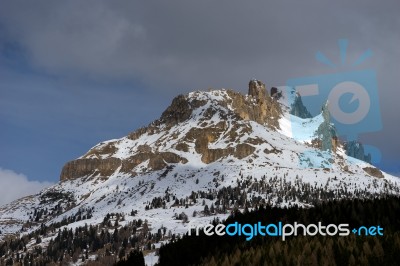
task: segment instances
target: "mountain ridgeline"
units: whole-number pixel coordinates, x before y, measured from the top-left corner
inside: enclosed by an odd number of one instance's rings
[[[271,88],[271,97],[266,89],[265,84],[257,80],[249,81],[248,95],[244,95],[230,90],[223,91],[228,97],[217,102],[224,107],[229,107],[229,111],[223,114],[219,123],[210,127],[190,130],[175,148],[182,151],[188,151],[188,142],[194,142],[196,152],[202,155],[201,161],[208,164],[225,157],[232,155],[240,159],[248,156],[254,152],[251,143],[238,143],[237,127],[233,127],[229,133],[229,141],[238,145],[224,149],[209,149],[208,144],[218,138],[227,128],[227,123],[223,121],[229,117],[240,120],[250,120],[265,126],[272,130],[280,129],[279,121],[282,116],[282,109],[277,100],[282,97],[282,92],[275,87]],[[185,164],[187,160],[183,157],[173,152],[162,152],[156,151],[146,144],[138,146],[136,152],[127,158],[119,158],[114,156],[117,151],[114,142],[108,142],[92,149],[82,157],[67,163],[63,168],[60,177],[60,181],[93,175],[107,176],[113,173],[118,169],[125,173],[136,175],[134,168],[143,162],[148,161],[148,168],[155,170],[165,169],[169,164],[181,163]],[[145,134],[154,135],[178,125],[190,119],[194,112],[200,108],[206,108],[202,120],[206,123],[218,111],[213,105],[209,106],[206,99],[180,95],[173,99],[172,103],[162,114],[160,118],[149,125],[133,132],[128,135],[129,140],[136,140]],[[334,126],[331,122],[327,105],[322,107],[323,123],[320,124],[312,141],[313,146],[322,150],[336,151],[339,144],[338,135]],[[370,155],[365,155],[363,147],[361,143],[353,141],[341,144],[346,151],[347,155],[371,163]],[[290,114],[305,119],[313,118],[303,103],[300,95],[297,93],[290,109]]]
[[[197,91],[175,97],[170,105],[157,120],[118,139],[103,141],[78,158],[66,163],[61,172],[60,182],[34,195],[17,200],[0,208],[0,261],[0,265],[17,263],[33,265],[75,263],[98,265],[107,265],[117,262],[121,264],[133,261],[143,264],[142,252],[148,265],[157,261],[161,245],[182,237],[188,230],[188,224],[205,225],[216,219],[225,220],[231,215],[257,209],[262,205],[277,209],[290,208],[308,208],[336,200],[368,200],[400,195],[400,181],[395,177],[385,173],[369,163],[370,157],[365,155],[361,143],[340,141],[326,104],[322,108],[320,114],[312,117],[302,102],[301,97],[292,87],[274,87],[267,91],[265,84],[258,80],[250,80],[246,95],[229,89]],[[209,259],[212,266],[212,256],[202,259]]]
[[[218,124],[205,128],[194,128],[185,135],[180,143],[176,145],[175,149],[184,151],[188,149],[188,142],[195,142],[195,151],[202,155],[201,160],[206,163],[211,163],[223,157],[232,155],[240,159],[250,155],[254,150],[251,146],[245,143],[238,143],[237,127],[231,128],[229,132],[229,140],[238,145],[225,149],[209,149],[207,144],[220,136],[227,128],[227,124],[224,120],[228,118],[243,120],[250,120],[267,126],[271,129],[279,129],[279,120],[282,114],[280,106],[273,98],[269,96],[264,83],[253,79],[249,84],[249,93],[245,95],[229,90],[223,91],[230,99],[217,102],[224,107],[230,106],[229,112],[222,114],[221,120]],[[96,148],[92,149],[82,157],[66,164],[61,173],[60,181],[98,174],[107,176],[119,168],[125,173],[136,174],[133,169],[138,165],[149,160],[148,167],[154,170],[160,170],[164,168],[170,163],[187,163],[184,158],[173,152],[163,152],[153,151],[151,147],[147,145],[138,146],[137,153],[125,159],[113,157],[117,149],[111,142]],[[129,139],[136,140],[145,134],[154,135],[170,129],[174,126],[189,120],[195,111],[201,108],[205,109],[203,119],[204,123],[213,117],[217,110],[215,106],[209,105],[206,99],[180,95],[173,99],[172,103],[162,114],[160,119],[155,121],[148,126],[135,131],[128,135]]]

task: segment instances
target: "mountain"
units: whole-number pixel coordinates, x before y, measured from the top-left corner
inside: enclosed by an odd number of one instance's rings
[[[88,230],[86,225],[93,225],[100,229],[112,232],[116,229],[134,225],[136,229],[127,238],[136,239],[132,247],[143,247],[148,251],[161,245],[176,235],[187,233],[189,225],[207,224],[214,219],[225,219],[233,210],[242,210],[265,204],[281,207],[299,206],[304,207],[312,206],[317,202],[335,199],[369,198],[400,194],[400,183],[398,179],[381,171],[368,163],[349,156],[348,145],[339,141],[335,127],[330,121],[327,105],[322,106],[321,114],[313,118],[302,103],[301,98],[292,88],[282,87],[274,88],[269,94],[261,81],[250,80],[247,95],[225,89],[193,92],[177,96],[157,120],[125,137],[101,142],[80,157],[65,164],[61,172],[59,183],[42,191],[38,194],[20,199],[0,208],[0,238],[6,240],[16,236],[36,236],[37,241],[31,241],[20,251],[22,255],[39,247],[45,249],[62,236],[61,230]],[[79,250],[93,259],[105,250],[91,246]],[[151,252],[146,255],[146,261],[156,258]],[[356,149],[357,154],[364,153]]]

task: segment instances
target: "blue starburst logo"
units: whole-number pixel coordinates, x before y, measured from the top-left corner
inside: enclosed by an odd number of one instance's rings
[[[338,66],[349,66],[353,68],[359,68],[368,59],[374,54],[369,49],[364,52],[353,62],[349,62],[347,54],[348,42],[346,39],[339,40],[340,58],[339,62],[335,63],[319,50],[315,55],[316,60],[334,71],[332,74],[311,76],[289,79],[286,83],[289,88],[294,88],[300,94],[305,105],[313,116],[320,114],[322,105],[323,106],[328,102],[328,106],[331,122],[334,123],[337,132],[341,139],[345,139],[349,141],[358,139],[361,134],[369,133],[378,131],[382,129],[382,122],[379,104],[379,99],[376,75],[375,71],[370,69],[349,71],[350,72],[337,72]],[[373,163],[379,163],[381,156],[379,150],[374,146],[364,145],[365,152],[372,155]],[[296,139],[301,139],[303,132],[292,128],[292,136]]]

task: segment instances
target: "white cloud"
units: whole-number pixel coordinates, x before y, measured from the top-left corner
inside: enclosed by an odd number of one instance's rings
[[[12,201],[25,196],[32,195],[37,193],[44,188],[53,184],[49,182],[30,181],[25,175],[16,173],[12,170],[4,169],[0,167],[0,206],[12,202]]]

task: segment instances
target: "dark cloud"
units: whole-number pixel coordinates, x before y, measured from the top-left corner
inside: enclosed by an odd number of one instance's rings
[[[337,39],[345,38],[349,40],[348,56],[349,62],[354,61],[364,50],[371,49],[375,55],[363,66],[377,70],[384,127],[382,132],[362,136],[364,140],[381,148],[386,158],[399,159],[400,142],[396,139],[400,126],[395,122],[399,111],[397,81],[400,58],[399,5],[397,1],[292,1],[213,1],[209,0],[201,1],[174,0],[157,2],[147,1],[94,1],[10,1],[2,3],[0,11],[0,39],[1,59],[0,68],[12,73],[17,72],[18,81],[10,75],[3,79],[0,89],[0,95],[8,88],[4,81],[20,86],[21,96],[0,99],[2,115],[9,117],[41,114],[46,110],[55,110],[54,119],[73,119],[84,125],[90,119],[114,120],[127,121],[117,115],[140,112],[143,101],[156,101],[162,103],[155,110],[165,106],[174,94],[211,87],[228,87],[244,91],[248,80],[254,77],[264,80],[268,86],[283,85],[288,78],[331,73],[330,69],[315,61],[314,54],[320,50],[335,62],[339,62]],[[13,111],[29,102],[29,88],[42,95],[44,103],[40,101],[21,108],[20,113]],[[107,107],[94,112],[96,105],[93,101]],[[137,103],[129,105],[129,99],[140,99]],[[151,121],[153,114],[141,118]],[[110,112],[115,105],[118,111]],[[36,76],[41,76],[43,80],[38,81]]]
[[[312,56],[319,49],[336,49],[335,41],[340,38],[349,38],[357,52],[368,47],[377,51],[384,50],[388,47],[394,48],[399,39],[397,28],[399,21],[394,11],[395,4],[374,4],[360,1],[358,5],[311,1],[289,3],[227,1],[172,1],[157,3],[134,1],[70,1],[62,3],[47,1],[24,2],[14,1],[4,5],[1,12],[1,22],[9,37],[23,47],[33,66],[52,73],[89,75],[105,78],[131,78],[143,80],[147,83],[172,87],[214,86],[223,85],[236,86],[252,75],[262,76],[274,82],[282,82],[293,73],[311,72],[315,67]]]

